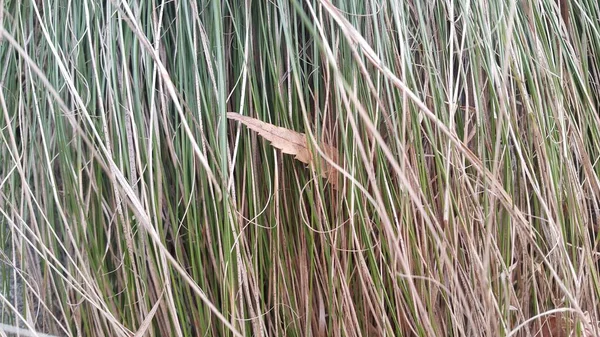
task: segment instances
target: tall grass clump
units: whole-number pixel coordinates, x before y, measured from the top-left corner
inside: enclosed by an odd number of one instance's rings
[[[168,0],[100,1],[2,0],[0,11],[0,335],[34,336],[552,336],[599,336],[600,290],[597,232],[600,228],[600,6],[596,0],[425,1],[325,0]],[[305,134],[314,155],[337,168],[338,186],[321,177],[318,165],[309,168],[241,124],[226,119],[230,111]],[[327,143],[339,151],[336,162],[322,150]]]

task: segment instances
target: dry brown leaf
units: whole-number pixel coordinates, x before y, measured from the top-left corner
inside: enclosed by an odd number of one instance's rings
[[[542,323],[534,332],[533,336],[540,337],[571,337],[577,335],[574,330],[575,324],[572,319],[560,314],[552,314],[542,319]],[[595,335],[588,327],[584,327],[581,336],[584,337],[594,337]],[[587,322],[591,327],[592,323],[588,313],[586,311],[585,315]]]
[[[317,170],[322,176],[326,178],[333,187],[337,189],[338,179],[337,170],[324,159],[320,157],[316,150],[312,153],[305,134],[301,133],[285,128],[266,123],[251,117],[241,115],[237,113],[230,112],[226,114],[229,119],[238,121],[245,125],[250,129],[256,132],[265,139],[269,141],[273,146],[279,149],[286,154],[294,155],[296,159],[310,166],[313,170]],[[334,163],[338,164],[338,152],[336,148],[326,144],[318,144],[323,151]],[[313,158],[320,158],[318,166]]]
[[[538,331],[533,336],[546,337],[569,337],[569,333],[566,327],[567,321],[564,317],[557,315],[550,315],[542,319],[542,323]]]

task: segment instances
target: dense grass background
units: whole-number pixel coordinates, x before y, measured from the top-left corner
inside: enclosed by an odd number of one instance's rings
[[[600,318],[596,230],[600,224],[600,115],[600,6],[596,0],[412,1],[356,0],[97,1],[2,0],[1,4],[0,89],[0,312],[1,331],[14,327],[59,336],[534,336],[550,317],[554,328],[589,337]],[[315,147],[327,143],[339,148],[341,185],[337,190],[291,156],[283,155],[254,133],[225,118],[232,111],[304,133]]]

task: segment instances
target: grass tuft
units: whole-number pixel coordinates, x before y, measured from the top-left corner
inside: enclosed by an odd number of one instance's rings
[[[47,336],[550,336],[550,330],[562,335],[593,336],[600,334],[598,234],[600,227],[600,115],[600,5],[594,0],[452,1],[293,0],[261,1],[60,1],[0,0],[0,334]],[[304,134],[313,154],[325,155],[323,143],[339,151],[322,165],[337,170],[337,186],[238,123],[226,119],[233,112]]]

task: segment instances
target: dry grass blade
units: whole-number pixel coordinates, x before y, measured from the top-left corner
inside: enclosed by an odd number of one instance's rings
[[[135,334],[134,337],[141,337],[145,335],[148,329],[152,323],[152,321],[162,301],[162,298],[164,294],[164,290],[160,297],[150,311]]]
[[[263,122],[255,118],[244,116],[237,113],[230,112],[226,115],[230,119],[238,121],[257,133],[262,137],[270,142],[275,147],[279,149],[286,154],[294,155],[296,159],[308,165],[328,180],[335,189],[338,185],[338,177],[337,170],[323,159],[316,165],[315,160],[319,155],[312,152],[307,140],[306,135],[289,129]],[[327,154],[334,163],[338,164],[338,152],[336,148],[327,144],[321,144],[320,146],[325,154]]]
[[[0,334],[4,335],[5,333],[10,334],[18,334],[19,336],[30,337],[28,336],[39,337],[56,337],[56,336],[37,332],[13,326],[0,323]]]

